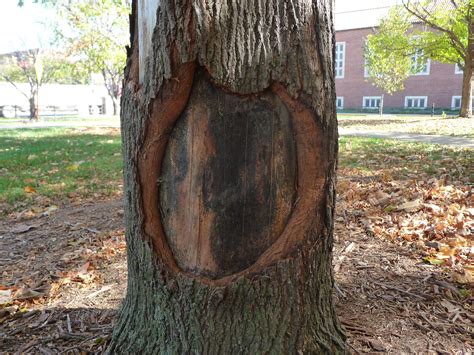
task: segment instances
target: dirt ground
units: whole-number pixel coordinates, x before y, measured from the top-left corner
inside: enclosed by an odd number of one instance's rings
[[[109,340],[117,310],[125,293],[127,272],[122,220],[123,212],[121,200],[112,200],[83,202],[79,205],[63,205],[56,211],[33,217],[20,213],[0,223],[0,285],[9,286],[0,288],[0,297],[13,297],[10,307],[0,309],[0,353],[100,353],[105,349]],[[339,211],[335,233],[336,241],[334,259],[336,283],[334,293],[341,322],[347,331],[349,350],[353,353],[379,352],[406,353],[472,353],[474,349],[472,341],[473,311],[473,299],[465,296],[438,266],[422,263],[410,249],[376,237],[359,221],[360,212]]]

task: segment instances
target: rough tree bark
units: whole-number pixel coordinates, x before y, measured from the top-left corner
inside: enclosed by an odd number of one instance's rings
[[[139,5],[143,14],[147,11],[145,2],[133,1],[131,20],[132,45],[128,56],[121,110],[124,162],[126,235],[128,248],[128,287],[108,352],[113,353],[294,354],[298,353],[345,352],[345,338],[337,319],[332,298],[333,280],[331,262],[337,152],[337,130],[333,65],[334,36],[331,0],[206,0],[160,0],[152,37],[137,14]],[[140,61],[140,51],[147,54],[148,61]]]
[[[463,74],[462,94],[461,103],[460,113],[460,117],[472,117],[472,72],[473,70],[470,61],[466,61]]]
[[[460,117],[472,117],[472,82],[474,63],[474,22],[472,21],[472,17],[470,17],[470,23],[468,29],[468,38],[469,38],[467,50],[465,55],[464,66],[463,78],[462,93],[460,113]]]

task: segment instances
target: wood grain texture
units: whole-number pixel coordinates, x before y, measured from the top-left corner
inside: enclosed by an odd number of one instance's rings
[[[139,82],[142,83],[147,75],[148,62],[153,61],[152,50],[152,37],[156,22],[156,15],[160,0],[139,0],[137,8],[137,18],[139,26],[138,29],[138,39],[140,51],[139,52]]]
[[[229,275],[245,269],[257,261],[259,256],[275,242],[283,231],[288,220],[295,200],[296,168],[296,152],[289,111],[278,97],[270,92],[257,96],[236,96],[217,88],[202,73],[197,76],[187,107],[178,119],[170,137],[162,166],[162,174],[159,181],[161,215],[167,240],[181,269],[194,274],[216,278]]]

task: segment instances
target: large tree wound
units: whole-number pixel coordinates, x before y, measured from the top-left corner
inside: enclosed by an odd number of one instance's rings
[[[161,216],[167,241],[180,268],[185,271],[214,278],[230,275],[248,268],[279,238],[287,223],[295,201],[296,169],[296,153],[290,113],[282,101],[270,91],[256,97],[231,95],[213,85],[201,74],[196,77],[193,89],[186,108],[177,121],[171,133],[162,165],[159,181]]]
[[[267,90],[257,95],[238,95],[215,86],[203,69],[196,70],[193,62],[178,66],[175,77],[168,82],[151,107],[150,119],[139,161],[144,217],[144,231],[151,240],[160,259],[173,271],[186,273],[207,282],[225,284],[245,274],[258,273],[272,263],[290,256],[292,252],[299,249],[313,228],[319,229],[323,224],[328,161],[326,157],[326,138],[312,111],[299,101],[291,97],[282,85],[275,83]]]

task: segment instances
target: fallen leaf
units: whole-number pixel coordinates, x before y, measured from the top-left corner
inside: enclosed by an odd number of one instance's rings
[[[32,155],[29,155],[27,159],[30,161],[35,159],[39,157],[38,156],[34,154],[30,154]]]
[[[53,205],[49,207],[48,208],[44,213],[43,211],[43,215],[47,216],[51,214],[53,212],[57,211],[58,209],[58,207],[54,205]]]
[[[451,313],[459,309],[460,308],[456,306],[450,302],[446,300],[443,300],[439,303],[449,312],[447,313]]]
[[[18,306],[8,306],[10,307],[5,307],[0,309],[0,318],[2,318],[10,315],[15,313],[18,309]],[[1,306],[1,301],[0,304]]]
[[[434,214],[439,216],[443,214],[443,208],[434,204],[424,204],[424,207],[429,210],[433,212]]]
[[[81,267],[78,271],[78,273],[82,274],[86,274],[88,271],[90,267],[90,262],[86,262],[85,264],[81,266]]]
[[[387,350],[385,345],[381,340],[375,339],[367,339],[367,338],[365,339],[368,345],[376,351],[384,352]]]
[[[2,305],[10,302],[13,300],[12,297],[12,290],[8,289],[6,290],[0,290],[0,305]]]
[[[21,289],[15,293],[14,298],[14,299],[19,300],[28,300],[38,298],[45,296],[45,294],[40,292],[35,291],[29,288],[23,288],[25,289]]]
[[[425,257],[424,256],[423,261],[432,265],[443,265],[445,262],[445,260],[436,258],[437,257]]]
[[[73,164],[68,166],[67,165],[66,170],[69,171],[73,172],[78,170],[79,169],[79,165],[75,164]]]
[[[34,187],[30,186],[26,186],[25,188],[24,186],[24,191],[27,193],[35,193],[36,191],[36,189]]]
[[[455,270],[452,273],[452,277],[454,281],[460,284],[470,284],[474,283],[474,275],[472,271],[470,270],[462,270],[465,272],[459,272]]]
[[[418,210],[422,207],[422,201],[419,199],[415,199],[417,200],[410,201],[402,204],[396,207],[397,210],[400,211],[410,212],[414,212]]]

